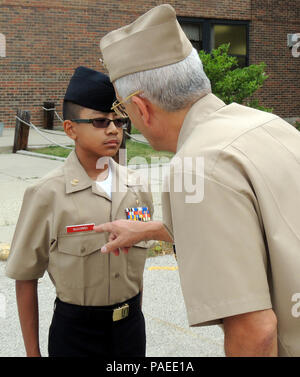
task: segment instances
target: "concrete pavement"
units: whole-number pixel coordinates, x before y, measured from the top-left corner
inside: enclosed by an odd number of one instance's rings
[[[47,130],[46,129],[47,133],[43,133],[44,137],[36,131],[34,129],[30,129],[28,141],[28,147],[35,147],[37,148],[52,145],[51,140],[53,140],[58,143],[64,145],[74,145],[73,141],[62,132],[56,131]],[[14,141],[14,137],[15,129],[13,128],[4,128],[3,132],[3,136],[0,137],[0,153],[8,153],[12,152],[13,145]]]
[[[62,162],[57,161],[25,156],[16,154],[0,154],[0,195],[2,200],[0,202],[0,242],[10,242],[11,240],[22,202],[24,192],[27,186],[41,177],[57,166]]]
[[[188,327],[175,257],[171,255],[160,257],[148,258],[144,274],[144,293],[143,308],[145,316],[147,329],[147,356],[175,356],[179,357],[192,356],[224,356],[223,347],[223,332],[219,326],[192,328]],[[27,186],[57,166],[62,165],[61,161],[50,160],[16,154],[0,154],[0,194],[2,199],[0,203],[0,243],[5,242],[10,243],[18,216],[24,192]],[[5,277],[5,262],[0,262],[0,318],[1,322],[0,331],[0,356],[21,356],[25,355],[18,318],[13,281]],[[47,273],[43,278],[39,280],[40,340],[42,355],[47,356],[47,342],[48,330],[52,315],[53,302],[55,297],[55,291]],[[158,189],[153,194],[155,203],[156,219],[161,219],[161,205],[160,200],[161,174],[157,172],[158,167],[151,167],[150,172],[146,169],[140,169],[141,173],[152,175],[153,187]],[[175,267],[175,269],[153,269],[150,267],[167,267]]]
[[[53,130],[45,130],[41,129],[42,134],[38,133],[35,129],[30,129],[28,141],[28,148],[38,148],[47,146],[52,145],[51,140],[58,143],[62,145],[74,145],[74,142],[61,131]],[[15,128],[4,128],[3,134],[0,138],[0,153],[8,153],[12,152],[14,140]],[[133,140],[140,141],[144,143],[148,143],[144,136],[140,134],[133,134],[132,136]]]

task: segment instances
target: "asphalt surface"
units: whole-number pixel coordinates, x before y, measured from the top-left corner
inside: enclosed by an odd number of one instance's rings
[[[143,310],[146,322],[147,346],[147,357],[206,357],[224,356],[223,347],[223,332],[219,326],[188,328],[184,303],[180,287],[178,270],[151,270],[152,266],[177,266],[173,256],[168,255],[154,258],[148,258],[145,266],[144,281]],[[5,262],[0,262],[0,294],[2,298],[0,302],[5,302],[5,308],[0,311],[0,319],[1,323],[0,330],[0,357],[5,357],[25,356],[23,342],[18,317],[15,296],[14,281],[5,277]],[[39,280],[38,289],[39,298],[40,338],[40,346],[42,355],[47,357],[48,330],[51,322],[53,310],[53,304],[55,297],[55,290],[46,272],[43,278]]]
[[[185,308],[181,290],[176,261],[173,255],[168,255],[147,259],[144,274],[144,284],[143,309],[146,321],[147,341],[147,356],[162,357],[183,357],[224,356],[223,345],[223,330],[218,326],[189,328],[187,321]],[[18,216],[25,188],[40,177],[63,162],[34,157],[8,153],[0,155],[0,194],[2,199],[0,203],[0,242],[10,243]],[[15,297],[14,281],[5,277],[5,262],[0,262],[0,356],[25,356],[18,316]],[[46,272],[44,277],[39,280],[38,288],[39,296],[40,330],[40,343],[42,355],[47,357],[47,345],[48,331],[52,316],[55,290]],[[154,187],[158,186],[154,196],[156,219],[161,218],[161,209],[159,188],[161,183],[160,178],[161,174],[157,174],[156,168],[152,167]],[[144,174],[150,173],[145,169],[139,169]],[[170,267],[174,269],[158,269],[158,268]]]

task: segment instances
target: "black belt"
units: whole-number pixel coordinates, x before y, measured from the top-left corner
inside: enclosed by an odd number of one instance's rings
[[[69,318],[80,319],[87,319],[85,320],[94,319],[103,320],[118,321],[131,316],[136,312],[141,309],[140,294],[132,298],[121,303],[109,306],[84,306],[76,305],[68,303],[62,301],[57,297],[55,301],[55,312]]]

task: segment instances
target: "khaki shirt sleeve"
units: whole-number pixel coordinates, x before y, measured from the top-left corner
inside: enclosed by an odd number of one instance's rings
[[[197,203],[186,203],[184,192],[171,192],[172,216],[180,277],[190,325],[208,325],[220,322],[223,318],[239,314],[272,308],[267,277],[267,256],[263,234],[251,196],[246,193],[241,193],[211,178],[204,178],[204,198]]]
[[[51,231],[52,223],[51,206],[47,201],[47,197],[43,192],[42,188],[39,189],[33,186],[26,189],[18,221],[16,226],[9,256],[6,267],[6,275],[16,280],[32,280],[42,277],[48,265],[48,257],[51,240]]]
[[[149,211],[151,219],[152,220],[153,220],[154,212],[154,207],[153,198],[150,185],[148,183],[144,192],[140,192],[140,194],[142,202],[147,204]]]
[[[153,196],[151,190],[151,186],[149,182],[142,176],[139,174],[135,173],[135,178],[138,182],[138,184],[135,189],[135,191],[139,198],[140,202],[144,205],[148,207],[151,218],[152,221],[154,213],[154,209]]]
[[[163,225],[171,238],[174,240],[174,236],[172,220],[172,216],[170,198],[170,187],[169,183],[170,175],[166,174],[163,181],[162,194],[161,193],[162,209]]]
[[[153,220],[154,213],[154,209],[153,196],[151,191],[151,187],[149,183],[141,178],[141,180],[143,184],[138,192],[138,195],[140,200],[143,205],[143,206],[147,206],[149,210],[151,220]],[[141,247],[149,249],[154,245],[155,241],[151,240],[149,241],[142,241],[138,242],[135,246]]]

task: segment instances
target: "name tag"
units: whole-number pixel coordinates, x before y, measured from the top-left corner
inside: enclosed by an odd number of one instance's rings
[[[66,226],[67,233],[84,232],[88,231],[92,231],[94,228],[95,224],[94,223],[92,224],[84,224],[76,225]]]
[[[146,222],[151,220],[150,212],[149,211],[148,207],[135,207],[131,208],[126,208],[125,210],[126,216],[128,220],[141,221],[142,221]]]

